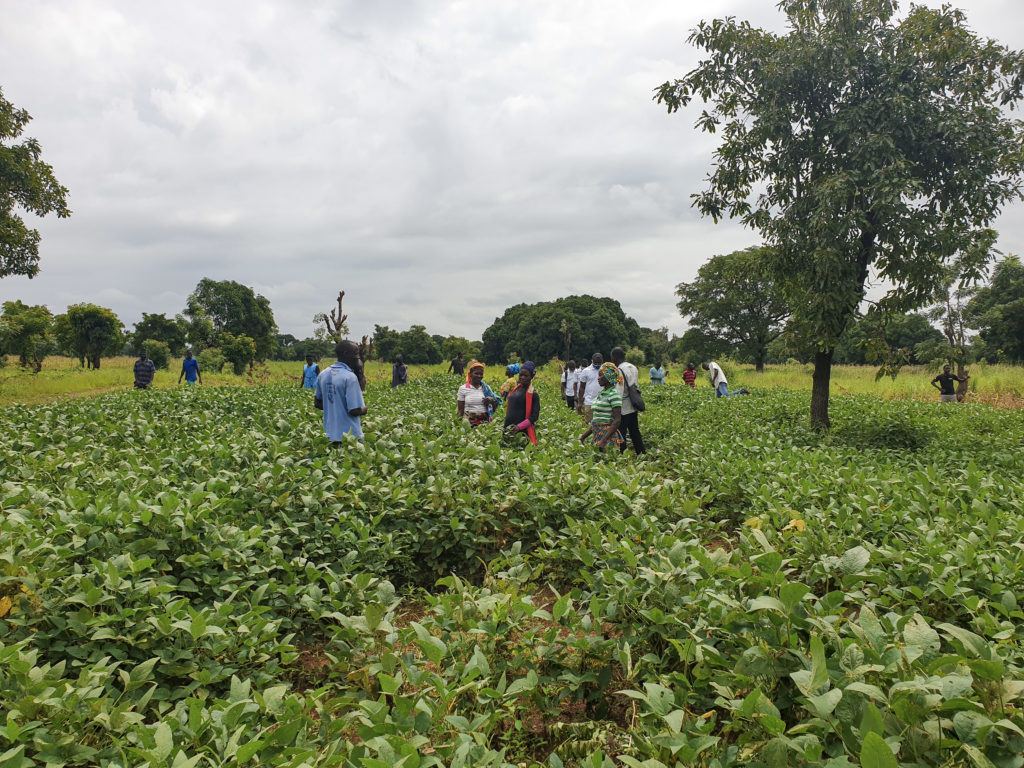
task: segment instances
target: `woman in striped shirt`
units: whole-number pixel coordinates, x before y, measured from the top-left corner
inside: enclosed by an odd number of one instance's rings
[[[621,420],[622,395],[618,392],[617,386],[622,380],[621,371],[611,362],[602,364],[598,373],[598,382],[602,389],[592,404],[592,419],[589,430],[579,437],[581,443],[585,443],[587,438],[593,434],[595,445],[603,450],[610,444],[618,446],[622,443],[622,439],[617,433]]]

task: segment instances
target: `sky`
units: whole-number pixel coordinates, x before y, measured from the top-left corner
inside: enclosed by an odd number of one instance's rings
[[[686,41],[698,21],[730,15],[782,32],[784,24],[773,0],[668,0],[366,1],[183,0],[175,3],[99,0],[0,0],[0,84],[7,99],[34,117],[24,135],[37,138],[59,181],[69,189],[70,219],[25,217],[42,235],[39,276],[0,278],[0,301],[18,299],[59,311],[85,300],[112,308],[129,329],[146,312],[175,315],[202,277],[242,282],[269,299],[280,331],[301,338],[312,335],[314,314],[330,310],[342,289],[352,337],[372,332],[374,323],[401,330],[420,323],[431,333],[476,339],[509,306],[583,293],[615,298],[642,326],[686,330],[673,291],[712,256],[759,244],[757,234],[736,222],[702,219],[691,206],[691,195],[701,190],[717,140],[694,129],[699,106],[669,116],[652,98],[655,87],[692,69],[700,53]],[[975,32],[1024,49],[1024,20],[1019,0],[956,0]],[[1024,205],[1015,202],[996,221],[1002,252],[1024,254]]]

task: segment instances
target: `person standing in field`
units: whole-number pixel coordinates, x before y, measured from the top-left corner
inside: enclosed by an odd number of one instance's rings
[[[346,435],[351,435],[360,441],[364,440],[360,417],[368,413],[362,391],[365,385],[359,347],[356,343],[344,340],[336,343],[335,350],[337,361],[318,375],[314,398],[314,406],[323,412],[323,423],[326,436],[335,445],[340,445]]]
[[[710,379],[712,387],[715,391],[716,397],[723,397],[728,396],[728,385],[726,377],[721,367],[715,362],[712,361],[702,362],[701,366],[704,370],[709,372]]]
[[[462,352],[458,352],[456,357],[450,361],[448,372],[458,376],[462,376],[466,364],[465,363]]]
[[[575,394],[577,375],[576,364],[574,360],[569,360],[561,375],[561,391],[569,409],[575,409]]]
[[[682,377],[687,386],[694,388],[697,375],[697,371],[695,369],[694,363],[688,361],[686,368],[682,373]]]
[[[642,455],[646,452],[638,421],[639,415],[629,396],[630,387],[638,387],[639,372],[635,365],[626,361],[624,350],[620,347],[616,347],[611,350],[611,361],[618,369],[621,375],[621,382],[618,386],[621,399],[620,414],[620,424],[617,430],[619,435],[622,439],[620,446],[620,452],[624,452],[626,448],[625,440],[627,432],[636,455]]]
[[[591,406],[592,414],[588,430],[579,439],[581,443],[585,443],[587,438],[593,435],[595,445],[602,450],[609,444],[621,446],[623,441],[618,432],[621,416],[622,397],[616,387],[622,382],[622,375],[613,363],[604,363],[598,368],[597,379],[600,392],[594,399]]]
[[[475,360],[469,362],[466,382],[460,386],[457,392],[457,414],[459,418],[465,420],[473,427],[490,422],[493,410],[501,401],[493,392],[483,379],[484,373],[484,365]]]
[[[509,394],[518,384],[518,377],[521,367],[519,363],[512,363],[507,366],[505,371],[506,379],[499,388],[499,394],[503,401],[506,400]]]
[[[183,375],[187,385],[195,385],[197,381],[202,385],[201,374],[199,367],[198,362],[193,356],[191,350],[186,350],[182,365],[182,369],[179,374],[178,383],[180,385]]]
[[[306,389],[315,389],[319,375],[321,372],[318,364],[316,364],[312,354],[305,355],[305,363],[303,367],[300,383],[300,387]]]
[[[138,359],[135,363],[133,368],[135,389],[148,389],[152,384],[155,376],[156,368],[152,360],[149,359],[146,351],[142,350]]]
[[[407,366],[405,365],[403,356],[400,354],[395,357],[393,368],[393,372],[391,385],[392,389],[407,384]]]
[[[964,383],[970,378],[967,375],[959,377],[951,373],[951,369],[949,365],[944,365],[941,373],[931,381],[931,385],[940,391],[940,402],[957,402],[956,387],[957,383]]]
[[[662,362],[659,360],[655,366],[650,368],[649,373],[649,377],[652,385],[663,385],[667,373],[662,366]]]
[[[578,414],[583,415],[585,423],[590,423],[592,419],[592,406],[595,399],[602,392],[602,387],[599,381],[599,372],[603,363],[603,356],[599,353],[594,353],[592,357],[592,365],[583,368],[577,372],[577,378],[575,400]]]
[[[530,443],[537,445],[535,426],[540,414],[540,397],[534,390],[532,382],[535,375],[536,367],[532,361],[525,361],[521,366],[517,385],[509,394],[507,400],[506,415],[503,427],[506,435],[511,435],[514,439],[519,434],[525,434]]]

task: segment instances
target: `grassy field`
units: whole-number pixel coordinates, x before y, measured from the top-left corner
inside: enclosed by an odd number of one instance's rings
[[[80,369],[76,360],[60,357],[46,358],[41,374],[34,375],[21,370],[12,359],[0,371],[0,404],[44,402],[64,396],[82,396],[132,388],[132,368],[135,358],[123,357],[104,359],[99,371]],[[925,367],[906,367],[895,380],[887,378],[875,382],[875,368],[868,366],[835,366],[832,375],[832,394],[837,395],[866,394],[888,399],[899,398],[936,399],[936,392],[929,382],[939,370]],[[1005,407],[1024,408],[1024,366],[982,365],[971,367],[970,400]],[[762,390],[774,388],[810,391],[812,365],[790,365],[768,366],[761,375],[752,366],[725,363],[731,386]],[[229,373],[204,373],[204,382],[209,386],[298,383],[303,363],[271,361],[256,368],[253,374],[239,377]],[[370,362],[366,369],[368,380],[375,382],[390,382],[389,364]],[[445,371],[446,365],[410,366],[410,381]],[[176,386],[178,371],[159,370],[153,386],[162,389]],[[667,386],[682,386],[681,366],[671,366]],[[555,384],[559,374],[552,364],[541,369],[541,380]],[[499,365],[488,368],[488,378],[500,382],[504,377]],[[698,388],[711,390],[702,371],[698,378]],[[642,369],[641,386],[647,377]]]
[[[797,765],[862,766],[1020,765],[1024,732],[1024,411],[854,395],[835,398],[830,435],[808,430],[805,394],[776,388],[722,401],[680,386],[649,388],[643,421],[648,457],[602,455],[576,441],[583,426],[542,377],[538,447],[506,441],[494,426],[471,430],[455,419],[453,379],[416,370],[408,387],[369,386],[365,443],[329,447],[308,393],[290,384],[126,391],[2,409],[0,431],[0,765],[231,766],[658,768]]]

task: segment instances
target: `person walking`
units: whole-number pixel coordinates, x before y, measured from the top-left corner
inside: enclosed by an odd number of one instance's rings
[[[639,415],[630,397],[630,389],[634,387],[638,389],[638,380],[639,372],[635,365],[626,361],[624,350],[620,347],[616,347],[611,350],[611,361],[618,368],[622,380],[619,386],[619,393],[621,398],[620,415],[620,424],[617,431],[622,439],[620,446],[620,452],[624,452],[626,448],[625,440],[627,432],[636,455],[642,455],[646,452],[638,421]]]
[[[695,369],[694,363],[688,362],[685,369],[682,374],[682,377],[686,385],[691,388],[695,388],[695,383],[697,375],[697,371]]]
[[[593,353],[591,365],[577,372],[577,378],[575,400],[578,414],[583,415],[585,423],[590,423],[592,419],[592,405],[597,396],[601,393],[602,387],[599,382],[599,374],[601,367],[604,363],[601,353]]]
[[[314,398],[314,406],[323,412],[323,423],[326,436],[335,445],[340,445],[346,435],[351,435],[361,442],[363,438],[360,418],[368,412],[362,391],[365,386],[362,362],[358,345],[352,341],[342,340],[335,345],[336,362],[318,375]]]
[[[622,446],[622,439],[618,433],[618,429],[621,422],[621,412],[622,398],[617,388],[622,379],[621,374],[613,363],[603,363],[598,370],[597,379],[601,390],[592,403],[592,417],[588,429],[579,439],[581,443],[585,443],[587,438],[593,435],[595,446],[603,450],[610,444]]]
[[[667,373],[662,366],[662,362],[659,360],[656,365],[650,368],[649,373],[649,377],[652,385],[663,385],[666,377]]]
[[[942,373],[938,375],[931,381],[931,385],[940,391],[940,402],[957,402],[956,387],[957,383],[964,383],[970,378],[967,375],[960,377],[951,373],[951,366],[945,365],[942,370]]]
[[[198,361],[193,356],[191,350],[186,350],[182,365],[182,369],[179,374],[178,383],[180,385],[183,375],[187,385],[195,385],[197,381],[202,385],[201,373],[199,369]]]
[[[723,370],[716,362],[710,361],[702,362],[701,366],[704,370],[709,372],[710,379],[712,387],[715,391],[716,398],[728,396],[728,383]]]
[[[450,361],[448,372],[461,377],[465,369],[466,362],[463,359],[463,354],[460,350],[455,358]]]
[[[305,357],[305,363],[303,367],[301,382],[300,387],[306,389],[315,389],[318,377],[321,372],[317,363],[316,365],[313,354],[307,354]]]
[[[146,351],[142,350],[138,359],[135,363],[133,369],[135,389],[147,389],[151,387],[155,376],[156,368],[152,360],[149,359]]]
[[[391,387],[395,388],[399,386],[404,386],[407,382],[407,367],[404,363],[404,357],[399,353],[395,358],[393,366],[393,371]]]
[[[505,434],[515,438],[520,434],[525,434],[530,443],[537,445],[535,426],[540,414],[540,397],[534,390],[532,382],[535,375],[536,367],[532,361],[525,361],[521,366],[517,386],[508,394],[506,409],[506,415],[503,427]]]

